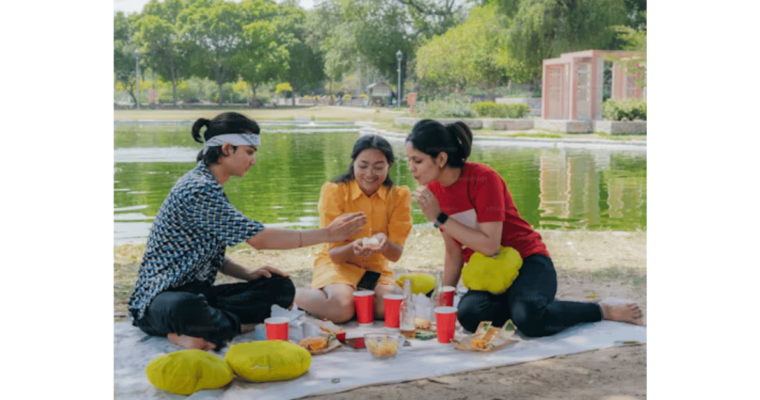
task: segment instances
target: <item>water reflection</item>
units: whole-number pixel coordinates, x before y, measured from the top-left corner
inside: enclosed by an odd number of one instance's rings
[[[646,153],[599,149],[539,148],[509,146],[475,145],[470,160],[491,165],[505,180],[521,215],[535,227],[547,229],[609,229],[627,231],[646,228]],[[316,204],[322,184],[346,170],[353,144],[359,136],[358,131],[309,132],[305,125],[296,130],[291,126],[271,126],[265,130],[258,163],[244,179],[233,178],[224,188],[232,203],[245,214],[263,222],[268,226],[293,227],[314,227],[319,223]],[[202,146],[193,141],[187,124],[138,125],[122,124],[115,127],[114,205],[116,242],[146,240],[152,219],[174,183],[195,165],[194,160]],[[397,160],[390,173],[396,183],[415,188],[416,183],[409,172],[402,141],[393,139],[392,144]],[[427,222],[424,216],[413,205],[413,219],[415,224]]]

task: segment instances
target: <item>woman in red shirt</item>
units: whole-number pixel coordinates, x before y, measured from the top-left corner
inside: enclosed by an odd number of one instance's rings
[[[472,132],[463,122],[444,125],[432,120],[422,120],[415,125],[406,140],[406,150],[411,172],[420,186],[412,195],[424,215],[440,229],[445,245],[443,285],[457,286],[463,268],[475,251],[487,256],[497,255],[502,247],[513,247],[524,261],[517,277],[505,292],[497,294],[480,290],[468,290],[458,305],[458,320],[465,329],[473,332],[481,321],[492,321],[495,326],[501,326],[510,318],[526,336],[548,336],[582,322],[593,322],[605,319],[641,324],[641,309],[635,304],[613,305],[555,300],[557,285],[556,272],[549,254],[539,235],[519,214],[504,181],[496,171],[484,164],[468,162],[472,144]]]

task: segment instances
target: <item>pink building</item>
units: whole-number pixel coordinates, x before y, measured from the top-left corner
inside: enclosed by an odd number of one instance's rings
[[[604,68],[605,55],[613,55],[622,59],[635,57],[641,53],[625,51],[586,50],[582,51],[562,54],[559,58],[543,60],[542,95],[542,118],[560,120],[602,120],[602,107]],[[613,62],[612,75],[612,99],[646,98],[646,91],[636,86],[634,75],[626,75],[622,66],[617,62]]]

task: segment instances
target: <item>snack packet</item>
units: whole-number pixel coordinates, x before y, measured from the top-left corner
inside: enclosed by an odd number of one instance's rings
[[[515,343],[512,338],[516,330],[516,328],[510,319],[501,327],[494,327],[491,321],[482,321],[479,325],[474,334],[466,336],[460,339],[452,339],[452,343],[455,348],[460,350],[488,352],[503,348]]]

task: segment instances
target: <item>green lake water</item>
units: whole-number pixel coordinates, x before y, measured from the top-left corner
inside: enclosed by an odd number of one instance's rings
[[[503,177],[520,213],[536,229],[576,229],[628,231],[646,230],[647,218],[646,150],[623,147],[588,149],[489,143],[485,145],[476,142],[469,160],[490,165]],[[321,185],[347,169],[353,144],[360,135],[358,125],[325,122],[317,124],[262,123],[262,144],[257,155],[257,163],[244,178],[233,178],[223,186],[231,203],[249,217],[275,227],[310,228],[318,226],[317,204]],[[176,181],[195,166],[195,159],[202,146],[193,140],[190,133],[191,123],[116,123],[114,129],[114,244],[146,241],[153,218]],[[397,160],[390,172],[395,183],[415,189],[417,185],[409,171],[402,140],[390,138]],[[413,219],[415,224],[427,223],[426,219],[413,204]]]

